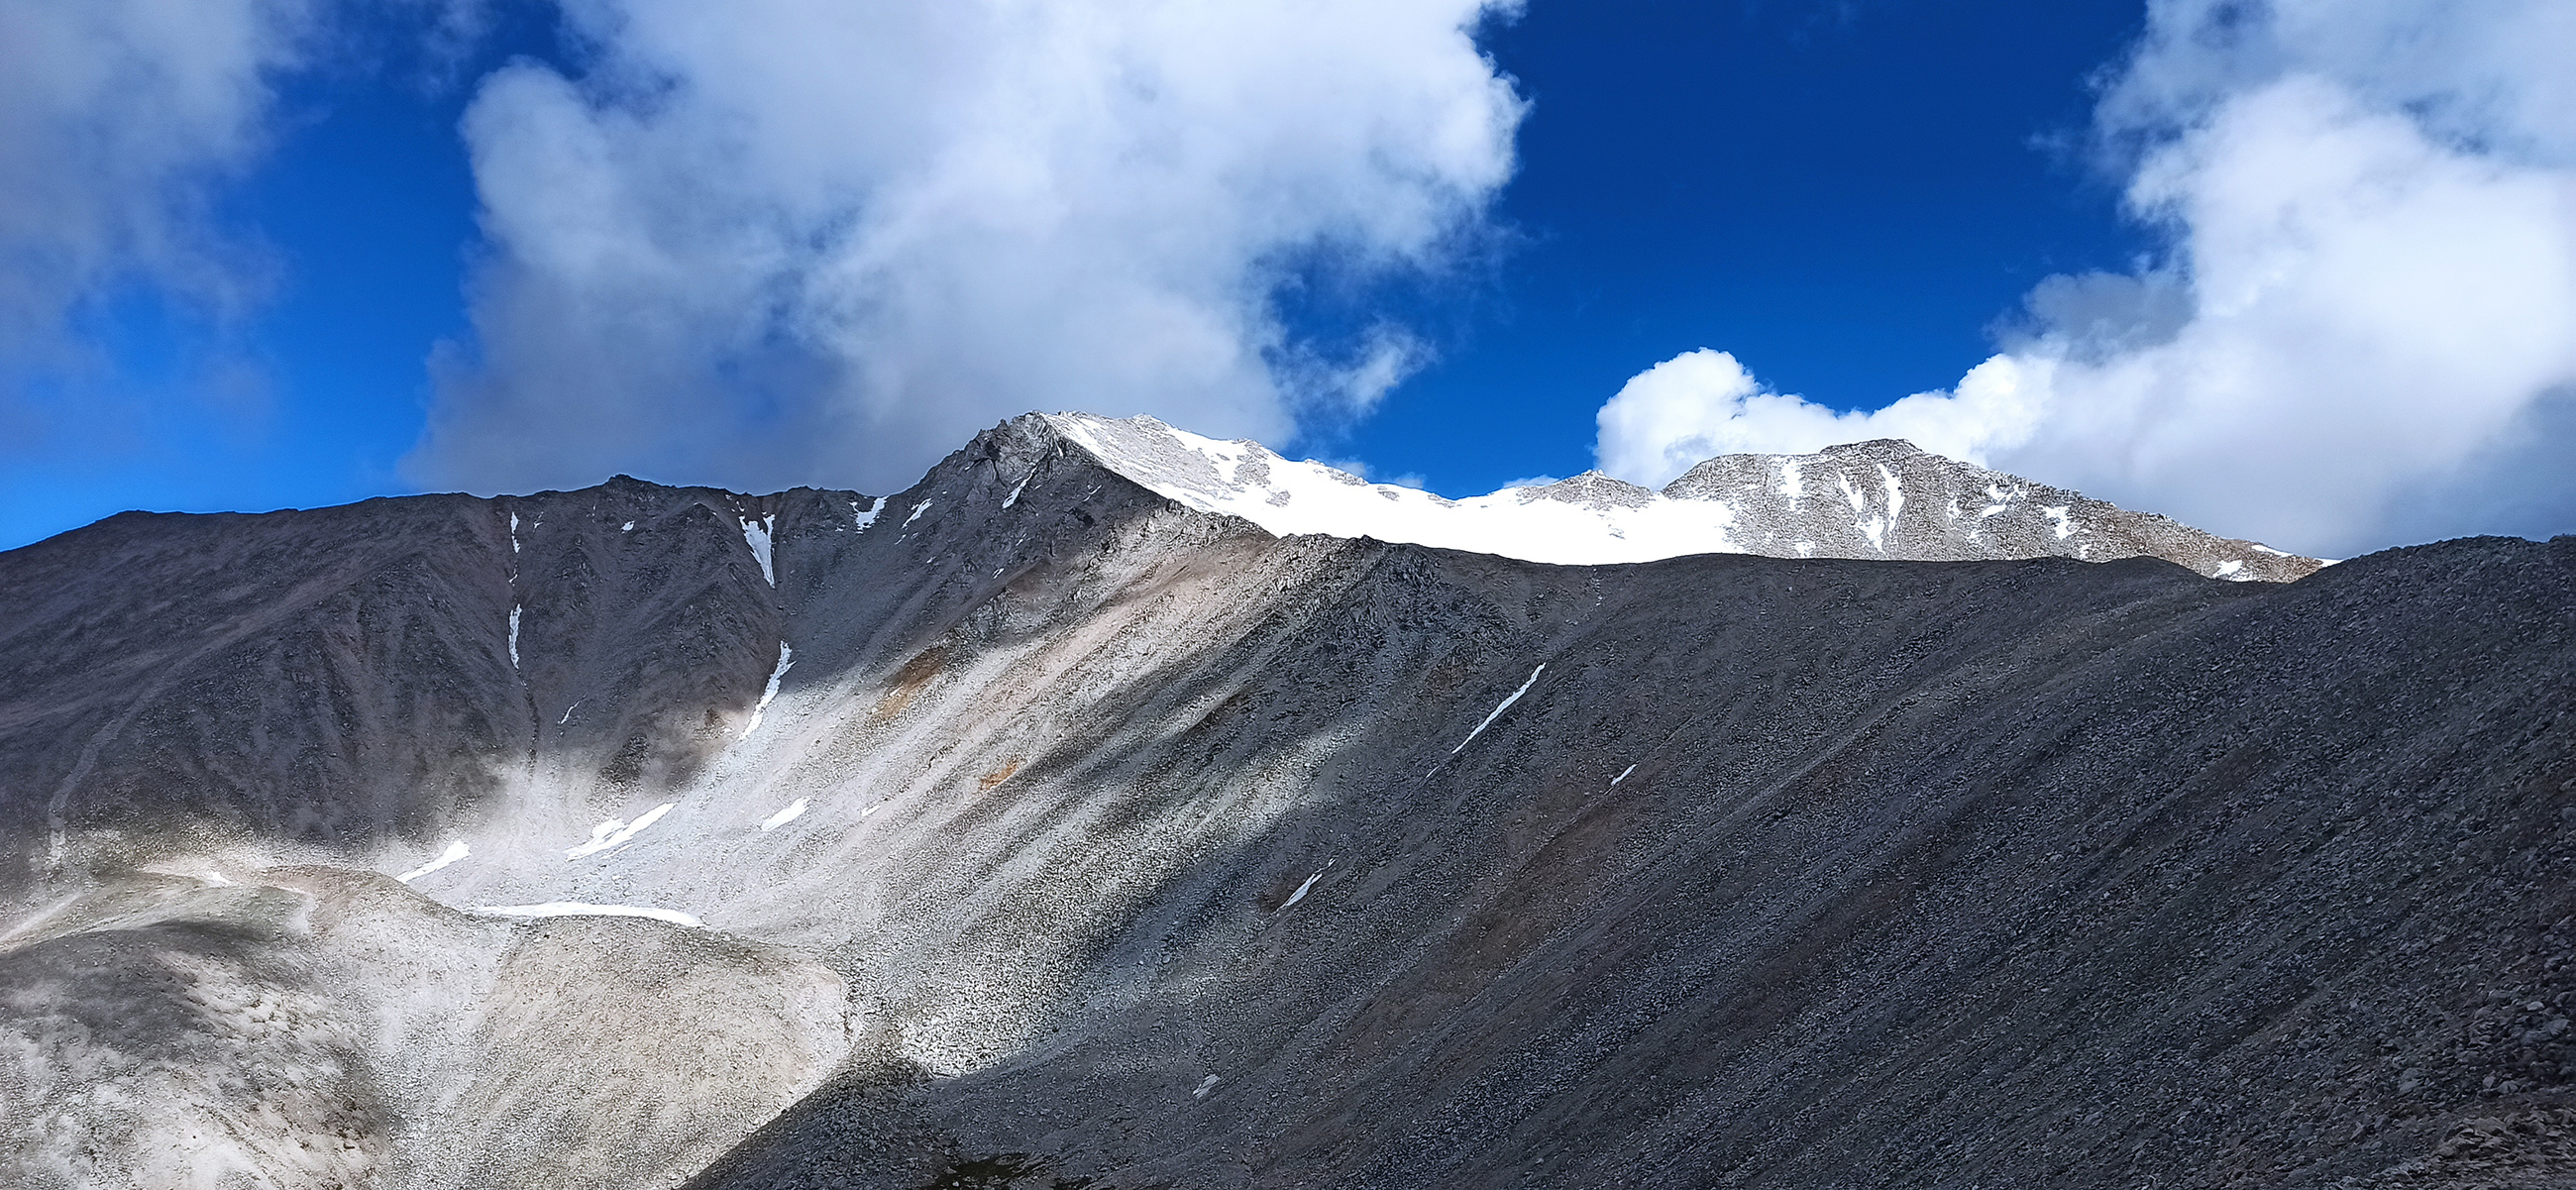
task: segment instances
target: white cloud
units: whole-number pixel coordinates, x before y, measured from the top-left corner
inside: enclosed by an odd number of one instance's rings
[[[1803,450],[1854,437],[1894,436],[2217,529],[2335,554],[2433,534],[2576,529],[2576,485],[2563,465],[2576,390],[2576,81],[2576,7],[2560,2],[2441,3],[2165,0],[2151,5],[2149,33],[2099,109],[2105,144],[2130,150],[2130,209],[2171,233],[2170,259],[2134,277],[2057,278],[2032,294],[2030,333],[1945,393],[1918,394],[1874,413],[1842,414],[1760,390],[1727,356],[1687,355],[1639,376],[1601,411],[1601,458],[1612,471],[1653,480],[1698,448]]]
[[[1287,437],[1301,417],[1362,412],[1421,360],[1420,345],[1393,326],[1340,346],[1290,342],[1271,299],[1293,271],[1322,263],[1347,278],[1440,266],[1508,175],[1521,102],[1474,47],[1469,27],[1497,5],[1473,0],[902,0],[832,5],[813,0],[569,0],[565,12],[596,54],[578,78],[523,64],[490,77],[465,120],[491,253],[474,293],[475,343],[442,350],[429,429],[411,463],[423,478],[481,488],[583,483],[620,468],[754,487],[801,481],[898,488],[981,425],[1031,408],[1155,413],[1222,436]]]
[[[1664,485],[1707,457],[1731,453],[1804,453],[1831,444],[1879,438],[1906,438],[1929,450],[1961,458],[1982,459],[2027,437],[2033,412],[2032,389],[2045,386],[2044,373],[2035,386],[2029,369],[2000,356],[1972,371],[1953,393],[1917,394],[1874,412],[1838,412],[1797,397],[1767,391],[1731,354],[1700,349],[1674,358],[1632,378],[1600,412],[1599,468],[1613,475],[1647,485]]]

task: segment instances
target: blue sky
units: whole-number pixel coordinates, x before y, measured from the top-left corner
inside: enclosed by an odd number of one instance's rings
[[[1076,406],[1240,434],[1459,495],[1594,466],[1657,483],[1673,459],[1889,434],[2208,525],[2324,553],[2464,531],[2565,532],[2576,501],[2549,461],[2564,439],[2576,350],[2553,325],[2576,285],[2562,196],[2576,156],[2555,49],[2576,50],[2566,3],[2274,5],[1956,0],[1820,3],[1533,0],[1515,14],[1460,0],[1214,7],[1226,18],[1174,27],[1100,0],[1089,28],[999,16],[962,33],[896,3],[695,9],[657,0],[336,6],[326,0],[208,0],[201,28],[154,28],[129,5],[0,0],[0,20],[53,22],[53,53],[234,85],[161,96],[45,74],[2,95],[37,132],[0,139],[0,177],[33,196],[0,211],[0,259],[21,272],[20,308],[0,311],[0,548],[127,509],[256,510],[430,490],[577,486],[622,470],[669,482],[893,488],[1006,410]],[[2392,336],[2462,306],[2345,300],[2383,283],[2393,294],[2510,293],[2519,315]],[[125,221],[100,234],[65,213],[86,202]]]
[[[1348,451],[1390,472],[1421,475],[1444,494],[1478,494],[1513,478],[1590,468],[1594,411],[1640,368],[1696,347],[1734,350],[1776,384],[1838,408],[1868,408],[1951,383],[1992,351],[1992,324],[2017,313],[2022,295],[2048,274],[2123,266],[2147,246],[2140,229],[2120,215],[2117,186],[2081,158],[2096,73],[2113,64],[2138,33],[2143,11],[2136,3],[2015,4],[1959,0],[1837,5],[1612,0],[1601,4],[1537,4],[1486,43],[1535,104],[1520,133],[1522,170],[1499,202],[1503,221],[1519,235],[1488,284],[1423,320],[1448,329],[1442,355],[1353,433]]]

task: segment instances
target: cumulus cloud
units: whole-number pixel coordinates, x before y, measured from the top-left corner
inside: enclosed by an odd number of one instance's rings
[[[898,488],[984,423],[1034,408],[1158,414],[1222,436],[1290,437],[1300,418],[1361,412],[1422,361],[1420,343],[1393,325],[1336,344],[1295,340],[1274,301],[1291,278],[1325,272],[1344,282],[1443,266],[1509,174],[1521,102],[1471,40],[1500,0],[745,0],[566,0],[566,20],[589,51],[576,74],[524,63],[489,77],[465,119],[489,251],[472,294],[473,340],[439,352],[429,427],[410,464],[421,478],[487,489],[583,483],[620,468],[754,487],[800,482]]]
[[[2097,115],[2103,149],[2127,165],[2129,210],[2170,234],[2170,254],[2137,274],[2054,278],[2030,295],[2028,327],[1951,391],[1919,394],[1872,413],[1842,414],[1765,390],[1728,356],[1695,352],[1638,376],[1602,409],[1600,451],[1605,469],[1642,481],[1666,480],[1701,449],[1807,450],[1849,438],[1895,437],[2230,532],[2334,554],[2430,535],[2576,528],[2576,485],[2562,461],[2576,435],[2576,74],[2576,7],[2559,0],[2274,0],[2155,0],[2145,39],[2105,93]]]
[[[1666,484],[1706,457],[1732,453],[1807,453],[1826,445],[1880,438],[1904,438],[1938,453],[1980,461],[2027,438],[2035,409],[2029,376],[2011,358],[1998,356],[1971,372],[1953,392],[1916,394],[1875,412],[1839,412],[1794,396],[1769,391],[1729,353],[1701,349],[1670,359],[1629,380],[1600,412],[1599,466],[1612,475],[1651,485]]]

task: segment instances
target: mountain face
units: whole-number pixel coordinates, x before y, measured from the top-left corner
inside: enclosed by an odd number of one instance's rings
[[[2576,1166],[2576,542],[2479,539],[2384,552],[2322,569],[1879,442],[1785,460],[1713,460],[1658,494],[1593,476],[1451,504],[1146,423],[1027,416],[986,433],[895,497],[801,490],[761,497],[636,483],[492,500],[437,495],[266,516],[122,516],[0,557],[0,1181],[19,1186],[1376,1187],[2553,1186]]]

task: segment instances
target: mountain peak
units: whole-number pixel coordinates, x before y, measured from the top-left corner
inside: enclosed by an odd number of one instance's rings
[[[1905,457],[1930,453],[1904,438],[1881,438],[1825,446],[1818,453],[1823,456],[1840,457],[1852,456],[1869,457]]]

